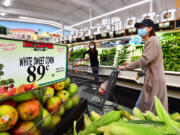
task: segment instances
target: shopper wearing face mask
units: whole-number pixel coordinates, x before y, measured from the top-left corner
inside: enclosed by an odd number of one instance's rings
[[[137,23],[136,22],[135,27],[138,31],[138,35],[144,39],[145,43],[144,50],[141,58],[135,62],[126,65],[120,66],[119,67],[120,70],[130,70],[142,67],[144,67],[145,73],[143,89],[138,100],[135,107],[139,107],[144,113],[147,109],[155,113],[155,107],[154,96],[156,96],[159,98],[168,113],[168,104],[167,89],[165,77],[164,73],[163,56],[160,43],[156,37],[155,34],[154,26],[154,22],[150,19],[146,19],[141,22],[141,23]]]
[[[84,53],[84,57],[86,54],[89,54],[91,67],[95,78],[95,81],[98,81],[98,76],[97,78],[99,65],[98,56],[98,51],[97,51],[95,42],[91,41],[89,44],[89,50]]]

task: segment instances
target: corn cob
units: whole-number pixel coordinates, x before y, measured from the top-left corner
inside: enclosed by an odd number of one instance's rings
[[[123,107],[118,106],[118,109],[122,111],[123,116],[124,116],[129,120],[140,120],[140,119],[133,116],[122,108]]]
[[[100,126],[104,126],[118,120],[120,118],[121,114],[121,112],[119,111],[112,111],[108,113],[103,115],[99,120],[96,120],[92,122],[89,126],[82,131],[80,131],[78,135],[87,135],[91,133],[93,133],[98,134],[99,132],[98,133],[97,128],[102,127]]]
[[[159,118],[150,111],[146,111],[145,116],[146,114],[146,119],[148,120],[159,121]]]
[[[176,120],[180,119],[180,115],[177,111],[176,113],[170,114],[170,118],[174,120]]]
[[[84,116],[84,121],[85,127],[89,126],[92,122],[86,113]]]
[[[76,129],[76,121],[74,121],[74,135],[78,135]]]
[[[135,107],[133,109],[133,113],[135,117],[139,118],[141,120],[145,120],[145,117],[144,117],[142,112],[140,111],[141,110]]]
[[[93,121],[98,120],[101,116],[97,113],[93,111],[91,113],[91,120]]]
[[[177,122],[176,124],[173,122],[172,121],[170,118],[170,117],[164,108],[159,99],[155,96],[154,99],[155,97],[155,106],[157,114],[160,120],[165,122],[166,124],[168,133],[176,133],[180,134],[180,130],[178,128]],[[175,124],[172,124],[173,123]]]
[[[104,133],[104,135],[162,135],[163,132],[161,130],[148,126],[141,125],[135,124],[131,124],[123,122],[114,122],[106,126],[98,128],[98,131],[100,131]]]

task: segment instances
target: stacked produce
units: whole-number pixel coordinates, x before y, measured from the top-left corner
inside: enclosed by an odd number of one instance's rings
[[[128,56],[130,53],[129,49],[130,45],[126,45],[122,46],[122,47],[119,53],[118,60],[118,65],[122,65],[123,63],[127,61],[128,57]]]
[[[68,61],[73,62],[78,59],[83,59],[84,55],[84,53],[88,50],[86,48],[82,48],[84,49],[75,50],[72,52],[71,53],[70,60]]]
[[[134,46],[134,53],[131,60],[133,62],[137,61],[142,55],[143,51],[143,45],[137,45],[139,46]]]
[[[116,47],[111,48],[113,49],[106,49],[101,52],[100,57],[100,64],[103,65],[108,66],[112,66],[114,62],[114,58],[116,53]]]
[[[178,71],[179,73],[180,69],[180,33],[169,33],[162,35],[161,44],[162,45],[163,57],[164,62],[165,70],[170,71]]]
[[[165,110],[160,101],[156,96],[155,99],[155,106],[157,114],[157,116],[151,112],[149,111],[144,112],[146,113],[142,113],[138,108],[134,108],[133,111],[133,115],[132,115],[120,107],[118,107],[120,111],[112,111],[107,113],[102,116],[100,116],[94,112],[91,113],[91,118],[88,117],[88,115],[84,115],[84,119],[85,129],[81,131],[77,134],[76,129],[76,122],[74,122],[74,135],[98,135],[102,134],[107,135],[169,135],[167,134],[176,135],[180,134],[180,121],[179,123],[180,118],[180,114],[176,113],[169,115],[168,114]]]
[[[54,84],[50,86],[45,89],[44,96],[42,97],[43,103],[40,102],[41,98],[39,90],[30,91],[26,92],[27,88],[27,85],[21,85],[17,90],[23,91],[26,93],[23,93],[19,95],[14,96],[9,100],[1,101],[0,104],[0,135],[23,135],[24,133],[28,133],[28,135],[41,135],[41,129],[37,126],[34,124],[42,124],[43,129],[49,130],[54,128],[61,120],[61,118],[65,112],[66,111],[79,104],[80,100],[79,96],[76,94],[78,90],[78,86],[73,83],[69,83],[71,82],[70,78],[68,78],[64,81],[59,83]],[[40,121],[43,117],[44,119],[43,123]]]

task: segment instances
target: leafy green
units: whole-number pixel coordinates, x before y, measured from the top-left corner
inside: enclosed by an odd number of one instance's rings
[[[88,50],[85,48],[81,48],[83,49],[76,50],[72,52],[71,53],[70,60],[68,61],[72,62],[80,58],[81,60],[84,56],[84,53]]]
[[[165,70],[170,71],[179,71],[180,73],[180,33],[167,33],[163,35],[162,36],[161,42],[163,55],[164,63]]]
[[[113,49],[106,49],[101,52],[100,57],[100,63],[101,65],[112,66],[114,62],[114,58],[116,53],[116,47],[111,48]]]
[[[128,49],[130,45],[127,45],[123,46],[119,53],[118,61],[118,65],[122,65],[126,60],[127,62],[128,55],[130,52]]]

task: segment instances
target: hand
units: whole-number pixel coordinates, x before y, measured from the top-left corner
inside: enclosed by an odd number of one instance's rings
[[[118,69],[120,70],[122,70],[126,67],[124,66],[119,66]]]
[[[126,63],[125,61],[122,65],[124,66],[128,65],[127,61]]]

